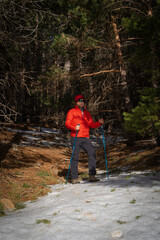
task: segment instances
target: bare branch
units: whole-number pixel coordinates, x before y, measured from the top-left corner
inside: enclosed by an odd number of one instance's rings
[[[107,73],[120,72],[120,70],[116,70],[113,69],[109,70],[103,70],[98,72],[87,74],[82,75],[80,76],[81,78],[84,77],[88,77],[96,75],[101,75],[99,74]]]

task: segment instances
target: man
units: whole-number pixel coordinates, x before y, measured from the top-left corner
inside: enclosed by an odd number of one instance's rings
[[[94,150],[91,144],[91,142],[89,138],[89,134],[90,128],[97,128],[101,126],[101,124],[105,124],[103,118],[96,122],[93,122],[93,120],[89,112],[85,110],[85,99],[82,95],[79,95],[75,96],[75,104],[76,102],[75,108],[72,109],[68,111],[65,125],[71,132],[71,143],[73,148],[76,132],[78,131],[76,143],[73,155],[71,166],[71,173],[72,183],[79,183],[78,176],[78,171],[79,153],[81,148],[83,148],[87,153],[89,158],[88,162],[89,174],[89,181],[93,182],[98,181],[99,181],[99,179],[95,177],[96,173],[96,155]]]

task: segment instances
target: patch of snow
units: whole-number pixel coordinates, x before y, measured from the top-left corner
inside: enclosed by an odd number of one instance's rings
[[[55,145],[60,146],[69,147],[71,146],[70,137],[68,140],[65,135],[65,134],[61,131],[57,129],[43,128],[37,127],[32,128],[34,129],[33,131],[16,129],[8,128],[6,129],[9,131],[15,132],[17,133],[21,133],[21,140],[18,144],[18,145],[25,146],[41,146],[50,147]],[[98,139],[95,135],[92,134],[90,137],[93,147],[101,147],[103,146],[103,142],[102,137],[101,135]],[[54,141],[51,141],[47,140],[47,137],[53,138]]]
[[[39,140],[40,139],[40,135],[39,138],[37,135],[37,137],[30,135],[28,135],[24,134],[23,137],[27,138],[34,141],[35,140]]]
[[[102,171],[97,173],[101,180],[100,182],[92,183],[85,181],[81,181],[81,184],[58,184],[51,187],[51,192],[46,196],[40,198],[35,202],[27,202],[27,208],[10,213],[5,216],[0,218],[0,240],[26,240],[30,239],[37,240],[69,240],[116,240],[120,239],[129,240],[148,240],[146,239],[156,240],[160,239],[160,179],[160,173],[144,172],[138,172],[124,173],[117,175],[111,175],[108,181],[105,172]],[[48,224],[41,223],[39,225],[36,220],[48,219]],[[131,178],[126,178],[131,176]]]

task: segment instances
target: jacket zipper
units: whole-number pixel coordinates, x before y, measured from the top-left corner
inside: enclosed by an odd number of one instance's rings
[[[84,111],[82,110],[81,110],[83,118],[84,116]]]

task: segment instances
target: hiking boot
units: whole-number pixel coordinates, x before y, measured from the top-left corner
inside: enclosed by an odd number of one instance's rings
[[[81,182],[77,179],[72,179],[72,184],[77,184]]]
[[[100,181],[100,179],[96,177],[94,176],[96,175],[89,175],[89,182],[96,182]]]

